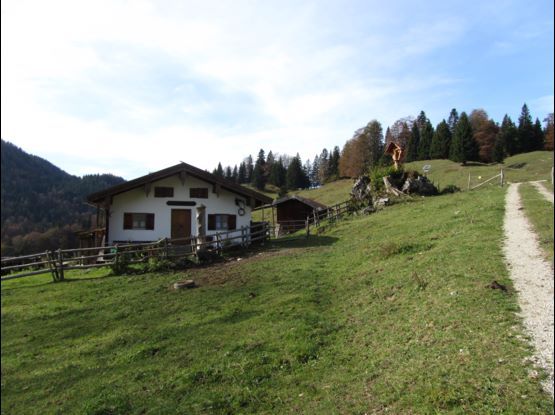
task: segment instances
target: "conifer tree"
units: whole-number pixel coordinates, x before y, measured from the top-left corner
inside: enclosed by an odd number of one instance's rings
[[[238,168],[236,164],[233,169],[232,176],[232,180],[236,183],[238,183]]]
[[[252,156],[250,154],[245,161],[246,169],[246,178],[245,176],[246,183],[251,183],[252,181],[252,177],[254,168]]]
[[[217,167],[214,173],[216,176],[224,178],[224,172],[223,168],[221,164],[221,162],[219,162]]]
[[[425,122],[420,130],[420,140],[418,148],[418,160],[426,160],[430,158],[430,150],[434,132],[433,127],[430,121],[427,118]]]
[[[458,121],[452,141],[450,156],[451,161],[460,162],[464,164],[468,161],[476,161],[478,158],[478,147],[474,139],[470,122],[466,113],[462,112]]]
[[[225,169],[224,177],[229,180],[233,179],[232,178],[232,171],[230,166],[227,166]]]
[[[332,180],[337,180],[339,177],[339,169],[340,151],[338,146],[335,146],[332,152],[331,153],[329,161],[329,178]]]
[[[447,159],[449,156],[449,152],[451,141],[451,133],[449,127],[445,119],[438,124],[433,136],[430,151],[430,159]]]
[[[408,143],[408,147],[405,159],[407,163],[408,162],[414,161],[418,159],[418,151],[420,139],[420,135],[418,125],[416,122],[412,125],[411,135]]]
[[[502,143],[504,151],[503,150],[504,156],[510,156],[514,155],[518,153],[518,132],[517,128],[509,116],[506,113],[502,122],[501,127],[498,133],[498,140]]]
[[[517,143],[517,150],[519,153],[533,151],[535,138],[534,135],[534,130],[531,116],[528,108],[525,102],[522,108],[518,126]]]
[[[451,135],[452,137],[454,134],[454,132],[459,119],[459,116],[457,111],[454,107],[451,111],[447,122],[448,124]]]
[[[292,190],[304,188],[308,187],[309,180],[306,176],[301,163],[299,153],[296,156],[292,158],[287,170],[286,176],[286,180],[287,188]]]
[[[279,157],[279,159],[273,163],[270,171],[270,175],[268,181],[269,183],[274,185],[280,188],[284,187],[286,184],[286,170],[284,166],[282,157]]]
[[[496,136],[492,157],[493,157],[493,161],[498,163],[502,163],[506,155],[505,150],[505,146],[504,137],[500,129],[497,134]]]
[[[265,174],[265,167],[266,163],[265,158],[265,154],[263,149],[260,149],[253,171],[251,184],[256,187],[255,188],[259,190],[263,190],[265,186],[267,178]]]
[[[554,151],[554,138],[555,128],[554,117],[554,113],[550,113],[544,120],[546,124],[544,135],[544,143],[545,141],[544,148],[545,150]]]
[[[368,170],[378,165],[378,163],[381,158],[383,154],[384,148],[384,142],[383,129],[380,122],[376,120],[371,120],[367,125],[364,130],[364,134],[366,135],[368,142],[368,149],[369,153],[365,161],[367,171]]]
[[[329,175],[329,169],[328,150],[324,148],[321,153],[319,159],[319,163],[318,178],[320,183],[323,184],[327,182]]]
[[[533,128],[533,146],[532,150],[534,151],[543,150],[544,146],[544,132],[542,128],[541,123],[537,117],[536,119]]]
[[[246,168],[246,164],[244,161],[240,163],[238,173],[238,178],[237,180],[239,184],[242,184],[247,183]]]
[[[319,172],[320,167],[319,156],[315,155],[311,171],[311,174],[309,178],[311,183],[311,186],[316,187],[320,185],[319,176],[318,172]]]

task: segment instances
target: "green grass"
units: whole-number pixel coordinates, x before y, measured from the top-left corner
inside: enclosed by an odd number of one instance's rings
[[[432,167],[428,176],[434,183],[442,188],[449,184],[453,184],[464,190],[467,190],[469,173],[471,180],[471,187],[481,183],[490,178],[500,173],[501,168],[503,168],[506,182],[519,182],[546,179],[550,179],[551,166],[553,166],[553,152],[545,151],[538,151],[518,155],[507,158],[503,164],[497,164],[487,165],[476,163],[470,163],[466,166],[447,160],[431,160],[408,163],[405,165],[405,169],[412,169],[422,172],[422,167],[427,164]],[[498,180],[493,180],[493,184],[499,184]]]
[[[546,257],[553,263],[554,253],[554,204],[546,200],[542,194],[530,184],[521,184],[519,190],[526,215],[530,220],[539,239],[540,245],[543,250]]]
[[[57,285],[39,277],[2,282],[2,413],[154,414],[169,413],[210,414],[249,413],[387,413],[395,414],[474,413],[551,414],[554,401],[542,391],[539,380],[529,376],[531,365],[525,361],[531,352],[523,337],[515,294],[505,268],[501,251],[504,192],[499,188],[487,188],[479,192],[458,193],[396,205],[376,214],[342,220],[320,237],[267,244],[265,250],[229,262],[176,274],[153,274],[111,277],[99,269]],[[196,279],[200,288],[175,292],[167,288],[183,277]],[[509,287],[508,293],[485,287],[494,280]]]
[[[477,163],[470,163],[466,166],[447,160],[428,160],[408,163],[404,166],[406,170],[416,170],[422,173],[422,167],[427,164],[431,165],[431,170],[427,177],[442,189],[451,184],[457,186],[462,190],[466,190],[468,185],[468,176],[471,175],[471,187],[476,185],[500,173],[502,167],[504,170],[506,182],[520,182],[533,180],[550,179],[550,173],[553,162],[553,152],[545,151],[539,151],[521,154],[507,158],[503,164],[496,164],[488,165]],[[326,184],[319,188],[315,189],[294,191],[289,193],[312,199],[329,206],[348,200],[353,183],[353,179],[343,179]],[[268,186],[263,193],[270,197],[277,198],[278,189],[272,186]],[[262,220],[262,214],[260,210],[253,213],[253,220]],[[271,211],[267,208],[264,217],[267,221]],[[499,185],[499,180],[493,180],[489,186]],[[554,185],[549,185],[552,192]]]

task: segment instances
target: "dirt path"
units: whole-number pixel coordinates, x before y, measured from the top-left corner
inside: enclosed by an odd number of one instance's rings
[[[509,185],[506,200],[506,209],[504,225],[505,237],[504,253],[508,264],[511,278],[518,293],[518,299],[524,324],[532,339],[532,343],[535,349],[534,359],[536,364],[546,369],[550,377],[543,384],[545,390],[553,396],[553,392],[554,314],[554,283],[553,270],[550,264],[544,260],[541,254],[537,238],[524,214],[518,190],[519,183]]]
[[[552,203],[554,203],[554,194],[551,192],[538,182],[530,182],[546,199]]]

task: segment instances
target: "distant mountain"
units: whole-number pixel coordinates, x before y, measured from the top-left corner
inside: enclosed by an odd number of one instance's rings
[[[95,213],[94,209],[85,203],[86,195],[123,182],[123,178],[108,174],[87,175],[80,177],[71,175],[44,159],[27,153],[11,143],[1,140],[1,229],[2,255],[16,255],[61,247],[68,247],[76,243],[75,231],[89,228],[91,214]]]

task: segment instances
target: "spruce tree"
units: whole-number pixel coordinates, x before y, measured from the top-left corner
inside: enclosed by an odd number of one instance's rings
[[[322,184],[326,183],[328,179],[329,175],[329,169],[328,150],[324,148],[321,153],[319,159],[319,167],[318,174],[319,182]]]
[[[241,164],[240,162],[238,173],[238,178],[237,180],[239,184],[242,184],[247,183],[246,168],[246,164],[247,163],[243,162]]]
[[[329,176],[331,180],[337,180],[339,177],[339,169],[340,151],[338,146],[335,146],[332,152],[331,153],[329,161]]]
[[[311,184],[311,186],[316,187],[320,185],[319,176],[318,171],[319,173],[320,165],[319,157],[317,154],[314,158],[314,159],[311,172],[311,176],[309,177]]]
[[[405,159],[407,163],[408,162],[414,161],[418,159],[418,151],[420,139],[420,135],[418,126],[416,122],[415,122],[412,127],[410,139],[409,140],[408,147]]]
[[[371,120],[367,125],[364,130],[364,134],[366,135],[368,142],[369,157],[366,161],[366,170],[376,167],[383,154],[384,148],[384,142],[383,129],[380,122],[376,120]]]
[[[238,183],[238,168],[236,164],[233,169],[232,176],[232,180],[236,183]]]
[[[544,149],[549,151],[553,151],[554,147],[554,134],[555,130],[554,119],[554,113],[549,113],[547,117],[543,120],[546,124],[544,135]]]
[[[225,172],[224,175],[225,179],[231,180],[232,178],[232,171],[230,166],[228,166],[225,168]]]
[[[418,160],[425,160],[430,159],[430,150],[434,132],[433,127],[429,120],[426,120],[420,131],[420,140],[418,150]]]
[[[307,178],[301,163],[300,157],[298,154],[292,158],[287,170],[286,176],[286,180],[287,188],[292,190],[309,187],[308,186],[309,179]]]
[[[532,150],[534,151],[543,150],[544,146],[544,131],[543,131],[541,123],[537,117],[536,119],[533,128],[533,146]]]
[[[503,145],[504,149],[504,155],[512,156],[518,153],[518,132],[517,128],[509,116],[505,113],[498,136],[500,135],[499,139]]]
[[[517,141],[517,150],[519,153],[533,151],[535,138],[534,135],[534,130],[531,116],[528,108],[525,103],[522,108],[519,119]]]
[[[433,136],[430,151],[430,159],[447,159],[449,156],[449,152],[451,141],[451,133],[448,125],[446,121],[442,120],[437,126]]]
[[[215,172],[215,175],[219,177],[224,177],[224,172],[223,168],[221,164],[221,162],[219,162],[217,168]]]
[[[448,124],[451,135],[452,137],[454,134],[454,132],[459,119],[459,116],[457,111],[454,107],[451,111],[447,122]]]
[[[504,136],[502,133],[501,128],[497,133],[496,137],[492,156],[493,157],[493,161],[498,163],[502,163],[504,159],[506,154],[505,151],[505,145]]]
[[[264,150],[262,148],[259,152],[253,171],[251,182],[253,186],[259,190],[263,190],[267,181],[265,165],[266,165]]]
[[[450,160],[463,163],[464,165],[468,161],[474,161],[478,160],[478,146],[474,139],[470,122],[466,113],[462,112],[458,121],[452,141],[450,156]]]
[[[246,169],[246,178],[245,176],[246,183],[251,183],[252,181],[252,177],[254,168],[252,156],[250,154],[245,161]]]
[[[270,171],[270,175],[268,179],[268,182],[280,188],[286,185],[286,179],[286,170],[283,165],[283,161],[281,157],[273,163]]]

